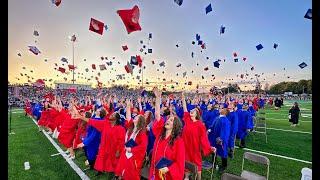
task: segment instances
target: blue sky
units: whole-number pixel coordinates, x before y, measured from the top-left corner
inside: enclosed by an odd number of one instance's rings
[[[99,58],[102,56],[110,58],[115,56],[113,70],[110,74],[111,67],[101,73],[100,81],[106,84],[118,74],[126,74],[124,66],[129,59],[131,55],[141,54],[145,65],[144,78],[155,82],[164,79],[182,82],[193,81],[194,87],[197,83],[202,84],[219,84],[226,79],[233,79],[238,82],[240,78],[235,76],[249,72],[249,78],[262,73],[260,80],[266,79],[270,84],[281,81],[288,81],[303,79],[311,79],[312,61],[312,21],[304,18],[305,13],[311,6],[311,0],[275,0],[261,1],[243,0],[239,1],[225,0],[208,1],[184,0],[182,7],[175,4],[173,0],[119,0],[115,1],[107,0],[63,0],[59,7],[52,4],[50,0],[31,0],[27,1],[9,0],[9,6],[8,43],[9,69],[9,81],[18,82],[27,82],[27,77],[21,77],[19,73],[28,74],[36,79],[43,78],[61,80],[66,76],[70,81],[72,74],[64,75],[54,70],[54,63],[58,63],[62,67],[60,59],[64,56],[71,61],[72,57],[72,46],[68,37],[74,33],[79,38],[75,46],[75,63],[78,68],[76,72],[84,73],[83,77],[97,76],[97,72],[84,72],[85,67],[91,69],[91,64],[106,64]],[[116,11],[120,9],[131,9],[134,5],[138,5],[140,9],[140,23],[143,30],[128,34],[121,20]],[[108,25],[109,29],[101,36],[88,30],[91,17],[101,21]],[[200,47],[192,44],[196,33],[200,34],[201,38],[206,44],[207,48],[200,54]],[[153,49],[153,53],[146,56],[139,51],[142,46],[139,40],[143,40],[146,46]],[[137,84],[138,80],[131,80],[139,74],[136,67],[133,76],[126,75],[126,80],[116,82],[120,84],[127,83],[128,78],[132,78],[128,83]],[[37,56],[28,51],[27,45],[36,45],[42,53]],[[226,58],[226,62],[222,62],[219,69],[213,67],[213,61]],[[219,35],[219,29],[222,24],[227,28],[224,35]],[[213,11],[206,15],[205,7],[211,3]],[[235,51],[239,57],[239,62],[235,63],[232,56]],[[297,66],[303,61],[307,63],[308,67],[301,69]],[[261,43],[265,47],[258,52],[255,46]],[[166,67],[161,69],[158,65],[162,61],[166,61]],[[120,46],[128,44],[129,50],[124,52]],[[33,30],[39,31],[40,37],[33,36]],[[210,82],[212,73],[217,77],[214,81]],[[182,79],[182,73],[187,70],[187,77]],[[148,35],[151,31],[153,38],[148,42]],[[273,49],[273,43],[279,44],[277,50]],[[78,78],[76,82],[87,82],[86,80]],[[182,63],[181,69],[174,66],[178,63]],[[191,52],[195,52],[195,57],[191,59]],[[255,67],[255,71],[250,70],[251,64]],[[242,57],[247,57],[246,62],[242,61]],[[18,57],[16,53],[21,53],[23,57]],[[91,83],[95,85],[96,81],[92,79]],[[157,63],[152,65],[152,59]],[[208,71],[202,70],[208,66]],[[179,44],[179,48],[176,48],[175,44]],[[27,72],[32,69],[34,73]],[[202,74],[206,79],[201,79]],[[48,62],[43,61],[48,58]],[[87,59],[86,63],[82,59]],[[26,70],[21,69],[26,66]],[[193,75],[190,70],[194,70]]]

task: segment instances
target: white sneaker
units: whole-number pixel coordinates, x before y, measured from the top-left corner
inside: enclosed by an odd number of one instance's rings
[[[89,161],[87,159],[85,162],[86,167],[87,166],[89,166]]]

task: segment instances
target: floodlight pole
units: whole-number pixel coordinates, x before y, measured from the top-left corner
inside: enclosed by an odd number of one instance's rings
[[[73,56],[72,54],[73,64],[73,81],[72,79],[74,85],[74,80],[75,82],[74,77],[74,72],[75,74],[74,69],[75,71],[74,66],[74,41],[72,41],[72,50]]]
[[[142,72],[142,88],[144,88],[143,77],[143,69],[145,68],[141,67],[142,69],[141,68]]]

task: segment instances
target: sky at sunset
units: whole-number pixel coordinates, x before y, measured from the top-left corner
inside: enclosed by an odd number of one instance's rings
[[[244,80],[249,81],[256,74],[260,74],[259,80],[270,84],[283,81],[297,81],[301,79],[311,79],[312,64],[312,20],[303,17],[311,6],[311,0],[275,0],[261,1],[243,0],[239,1],[229,0],[184,0],[181,7],[171,0],[63,0],[57,8],[50,0],[10,0],[8,8],[8,74],[10,83],[25,83],[29,80],[24,74],[34,78],[33,82],[37,79],[53,79],[52,83],[47,81],[47,85],[53,84],[53,81],[64,81],[65,76],[69,82],[72,78],[72,73],[64,74],[54,69],[56,63],[61,67],[68,69],[66,62],[62,67],[61,57],[65,57],[72,65],[72,44],[68,37],[75,34],[77,38],[75,45],[76,83],[90,83],[95,87],[97,72],[101,73],[99,80],[105,85],[111,85],[113,80],[118,84],[128,84],[137,85],[139,81],[135,78],[142,75],[138,73],[139,67],[134,68],[133,75],[127,74],[124,67],[131,56],[140,55],[143,59],[143,64],[146,68],[143,73],[144,82],[163,82],[164,77],[167,81],[180,82],[180,85],[192,80],[194,88],[196,84],[207,85],[221,85],[221,82],[240,82]],[[128,34],[122,21],[116,11],[122,9],[132,9],[136,4],[140,10],[140,23],[142,30]],[[89,26],[91,17],[103,22],[109,27],[100,35],[89,30]],[[199,45],[192,45],[191,41],[196,41],[196,34],[199,34],[207,47],[203,51]],[[27,49],[29,45],[38,47],[41,53],[36,56]],[[221,58],[220,68],[215,68],[212,63]],[[213,11],[206,14],[205,7],[211,3]],[[116,80],[117,74],[125,74],[125,80]],[[100,64],[106,64],[107,70],[102,71],[98,70]],[[226,26],[225,33],[220,35],[220,25]],[[308,66],[301,70],[298,65],[304,61]],[[238,54],[239,62],[234,62],[233,52]],[[255,48],[258,44],[262,44],[264,48],[259,51]],[[98,68],[92,73],[91,64],[95,64]],[[240,74],[250,74],[247,78],[241,79]],[[143,54],[148,48],[152,49],[152,53]],[[107,66],[106,61],[113,61],[113,66]],[[147,46],[143,53],[139,52],[143,45]],[[158,65],[163,61],[167,64],[164,68]],[[39,32],[39,36],[33,36],[34,29]],[[122,50],[123,45],[129,46],[127,51]],[[277,50],[272,47],[274,43],[278,44]],[[186,71],[187,75],[184,79],[181,74]],[[152,39],[148,39],[148,34],[152,32]],[[101,61],[101,56],[109,58]],[[176,67],[177,63],[181,63],[181,67]],[[194,51],[194,59],[190,56]],[[92,79],[88,82],[84,77]],[[205,67],[210,69],[204,72]],[[246,61],[241,60],[246,56]],[[89,72],[84,71],[89,67]],[[253,66],[254,70],[249,69]]]

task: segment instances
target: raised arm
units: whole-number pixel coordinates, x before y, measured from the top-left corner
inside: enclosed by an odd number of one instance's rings
[[[156,97],[155,110],[155,118],[158,122],[160,119],[160,105],[161,97],[161,93],[156,86],[153,90],[154,93]]]
[[[183,91],[181,95],[182,95],[182,103],[184,112],[188,112],[185,98],[184,93]]]
[[[131,103],[129,99],[126,99],[126,120],[129,121],[131,120]]]

